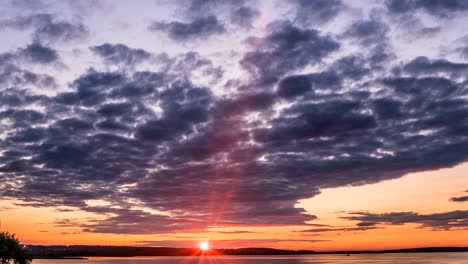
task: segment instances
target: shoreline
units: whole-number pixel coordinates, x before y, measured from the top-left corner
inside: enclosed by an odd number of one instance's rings
[[[388,250],[367,250],[345,251],[323,251],[301,250],[286,250],[267,248],[250,248],[228,249],[212,249],[204,251],[192,248],[177,248],[155,247],[129,247],[107,246],[28,246],[35,259],[85,259],[93,257],[111,257],[115,258],[136,257],[166,257],[209,256],[277,256],[310,255],[346,255],[369,254],[427,253],[459,253],[468,252],[468,247],[441,247],[415,248]]]

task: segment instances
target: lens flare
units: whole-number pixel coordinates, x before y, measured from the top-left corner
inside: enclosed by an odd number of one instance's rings
[[[202,241],[204,242],[200,242],[199,247],[200,249],[204,251],[209,249],[209,245],[207,241]]]

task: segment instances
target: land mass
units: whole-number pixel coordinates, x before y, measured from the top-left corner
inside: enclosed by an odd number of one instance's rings
[[[287,250],[268,248],[248,248],[226,249],[212,249],[205,251],[193,248],[152,247],[115,246],[88,246],[84,245],[64,246],[52,246],[28,245],[27,247],[35,258],[65,258],[88,257],[122,257],[145,256],[193,256],[205,254],[206,255],[294,255],[317,254],[371,254],[394,253],[416,253],[439,252],[468,252],[468,247],[438,247],[416,248],[389,250],[367,251],[327,251],[297,250]]]

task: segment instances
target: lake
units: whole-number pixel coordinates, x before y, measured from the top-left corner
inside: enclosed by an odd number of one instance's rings
[[[402,253],[400,254],[357,254],[348,256],[344,255],[309,255],[287,256],[238,256],[194,257],[143,257],[121,258],[90,258],[86,260],[34,260],[32,264],[75,264],[79,263],[96,264],[192,264],[289,264],[310,263],[314,264],[349,263],[365,263],[392,264],[396,263],[401,264],[433,264],[437,263],[448,264],[468,264],[468,253]]]

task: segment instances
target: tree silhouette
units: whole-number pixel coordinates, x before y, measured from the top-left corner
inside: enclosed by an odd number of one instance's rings
[[[19,241],[15,236],[15,235],[5,231],[0,231],[0,258],[1,264],[28,264],[32,262],[32,257],[22,245],[21,245]]]

